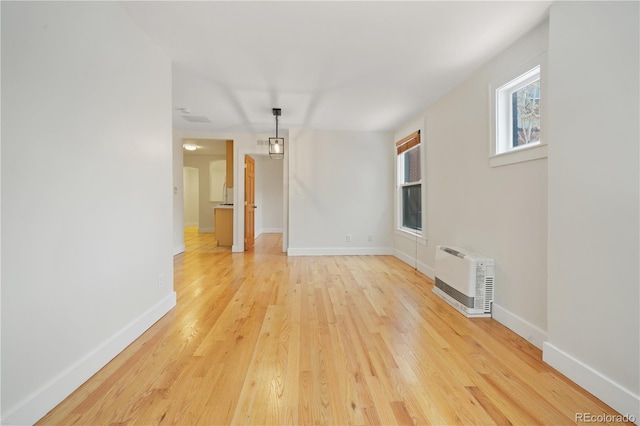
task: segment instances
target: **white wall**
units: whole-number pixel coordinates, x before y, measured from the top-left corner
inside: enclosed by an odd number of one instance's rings
[[[173,254],[176,255],[185,251],[184,238],[184,214],[183,210],[184,198],[183,189],[184,191],[183,176],[183,154],[182,139],[178,131],[173,130],[172,155],[173,187]]]
[[[185,167],[183,169],[183,176],[184,187],[183,191],[184,197],[184,210],[183,214],[184,218],[184,227],[191,227],[199,225],[200,190],[199,187],[199,169],[194,167]]]
[[[199,170],[199,200],[200,210],[198,213],[198,232],[215,232],[215,222],[213,216],[213,208],[222,202],[220,201],[210,201],[211,181],[211,175],[209,169],[209,162],[216,160],[224,160],[225,156],[213,155],[191,155],[185,154],[183,159],[185,167],[193,167]],[[219,190],[222,191],[222,186]]]
[[[2,2],[2,249],[2,424],[31,424],[45,414],[175,305],[172,259],[172,191],[171,69],[169,60],[153,46],[118,4],[109,2],[39,3]]]
[[[304,129],[291,129],[289,135],[289,255],[355,254],[392,254],[393,188],[393,142],[391,133],[376,132],[323,131]],[[352,242],[346,242],[346,234],[352,235]],[[373,241],[367,241],[370,234]]]
[[[407,237],[396,231],[395,244],[396,256],[413,265],[417,263],[419,269],[433,277],[435,265],[435,247],[439,244],[458,246],[496,259],[496,283],[494,317],[541,348],[545,339],[547,313],[546,309],[547,161],[543,159],[492,168],[489,164],[489,83],[546,51],[548,46],[548,26],[545,22],[517,41],[500,55],[492,59],[471,77],[432,105],[424,112],[397,131],[395,141],[418,129],[422,129],[426,184],[423,189],[423,210],[426,216],[426,240]]]
[[[639,147],[640,134],[639,127],[639,6],[637,2],[557,2],[552,6],[550,26],[549,83],[551,88],[549,103],[553,109],[549,122],[549,212],[548,341],[544,349],[544,360],[623,414],[628,413],[640,418],[640,384],[639,245],[640,198]]]
[[[256,238],[263,233],[277,233],[282,232],[283,214],[283,160],[274,160],[267,156],[255,156],[256,164],[256,204],[258,207],[256,210]]]
[[[199,172],[199,219],[198,232],[205,233],[211,233],[215,231],[214,214],[214,207],[223,201],[210,201],[211,182],[210,179],[210,162],[216,160],[220,160],[224,162],[225,156],[207,155],[193,155],[185,154],[183,157],[184,166],[196,168]],[[220,187],[218,192],[222,192],[222,187]]]

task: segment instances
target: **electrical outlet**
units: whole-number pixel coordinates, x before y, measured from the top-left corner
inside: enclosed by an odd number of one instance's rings
[[[351,234],[347,234],[346,237],[346,242],[352,242],[352,236]]]
[[[371,242],[373,241],[373,239],[372,235],[369,235],[368,237],[368,241]]]
[[[163,276],[164,275],[160,274],[158,276],[158,288],[162,288],[164,284]]]

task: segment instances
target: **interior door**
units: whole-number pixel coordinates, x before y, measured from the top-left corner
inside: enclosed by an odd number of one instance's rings
[[[257,206],[255,204],[255,160],[246,154],[245,159],[245,227],[244,225],[245,233],[245,251],[251,250],[254,246],[255,238],[255,210]]]

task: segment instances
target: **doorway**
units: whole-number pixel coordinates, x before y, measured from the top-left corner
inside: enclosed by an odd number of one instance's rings
[[[225,202],[226,194],[225,182],[226,164],[226,141],[213,139],[183,139],[183,145],[192,145],[197,149],[188,151],[183,148],[183,169],[188,167],[192,176],[183,175],[184,181],[183,187],[185,203],[189,200],[190,204],[184,204],[184,221],[185,227],[196,226],[198,233],[215,233],[214,210],[217,205]],[[197,214],[190,214],[187,220],[188,210],[197,203]],[[198,173],[198,179],[195,180],[194,168]]]
[[[284,213],[286,209],[284,205],[284,169],[285,165],[283,161],[271,159],[268,155],[263,152],[241,150],[238,156],[242,159],[238,166],[243,170],[245,156],[249,156],[255,160],[254,185],[255,191],[254,206],[254,223],[253,228],[255,241],[259,239],[262,234],[284,234]],[[241,237],[239,242],[244,243],[246,215],[244,207],[237,211],[237,219],[240,226],[236,229]],[[241,181],[237,184],[237,188],[245,188],[245,174],[241,173],[238,177]],[[238,203],[244,204],[243,191],[238,193]],[[246,251],[244,245],[235,249],[239,252]],[[280,237],[278,241],[282,241],[284,237]]]
[[[256,189],[255,202],[257,206],[255,220],[255,235],[257,239],[261,234],[283,233],[283,201],[284,195],[283,184],[283,164],[281,160],[274,160],[266,155],[253,155],[256,162],[256,180],[255,185]]]

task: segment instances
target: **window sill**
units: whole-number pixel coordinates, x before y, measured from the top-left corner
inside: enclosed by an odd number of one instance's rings
[[[412,241],[416,241],[420,244],[424,246],[428,245],[427,244],[427,239],[420,234],[406,230],[401,228],[397,228],[395,232],[396,236],[411,240]]]
[[[490,167],[496,167],[528,161],[539,159],[547,158],[547,144],[540,144],[533,146],[519,149],[499,154],[493,155],[489,158]]]

